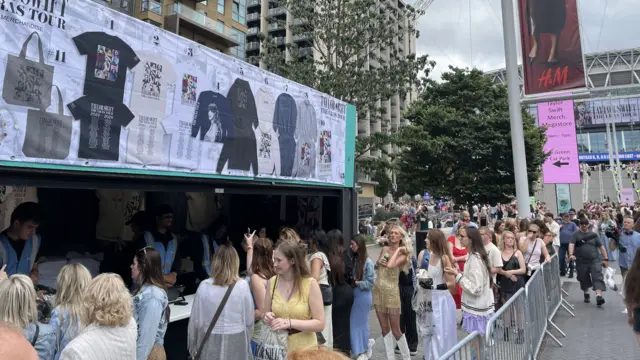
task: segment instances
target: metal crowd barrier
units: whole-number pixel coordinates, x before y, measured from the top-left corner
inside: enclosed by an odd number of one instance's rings
[[[470,334],[439,358],[439,360],[481,360],[486,358],[484,342],[482,334],[476,331]]]
[[[563,346],[556,336],[549,331],[550,327],[554,329],[565,338],[565,334],[552,320],[561,306],[572,316],[576,315],[571,311],[575,308],[565,300],[563,294],[567,294],[561,287],[558,254],[551,258],[551,263],[543,263],[539,269],[534,273],[524,287],[514,294],[489,320],[484,337],[476,332],[469,335],[438,360],[535,360],[546,334],[559,345]]]

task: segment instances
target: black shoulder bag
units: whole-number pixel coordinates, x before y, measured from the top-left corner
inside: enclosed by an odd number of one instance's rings
[[[202,352],[207,341],[210,336],[212,331],[220,316],[222,311],[225,306],[232,291],[236,283],[234,283],[229,286],[218,308],[215,313],[213,318],[201,343],[195,356],[192,360],[199,360],[201,356]]]

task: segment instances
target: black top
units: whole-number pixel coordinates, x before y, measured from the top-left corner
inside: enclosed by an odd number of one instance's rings
[[[575,246],[573,255],[575,256],[577,262],[590,262],[599,260],[601,253],[601,249],[602,244],[597,234],[590,231],[585,232],[578,230],[572,235],[571,242]]]
[[[174,235],[169,231],[168,231],[163,234],[155,230],[150,230],[151,235],[153,236],[154,242],[162,242],[166,249],[169,242],[174,239]],[[179,273],[180,267],[180,259],[179,246],[176,246],[175,255],[173,263],[172,262],[171,272]],[[136,252],[141,249],[147,246],[144,237],[144,233],[136,239],[134,244],[134,248]]]
[[[121,127],[126,127],[135,116],[129,109],[129,108],[120,102],[111,102],[102,97],[96,97],[84,96],[67,105],[72,114],[76,120],[80,120],[80,140],[78,154],[78,158],[118,161],[119,157],[119,150]]]
[[[87,56],[84,90],[84,95],[93,96],[103,99],[107,99],[113,102],[122,102],[127,72],[127,68],[132,69],[140,62],[139,58],[130,46],[125,42],[119,38],[102,32],[86,32],[72,38],[80,54]]]

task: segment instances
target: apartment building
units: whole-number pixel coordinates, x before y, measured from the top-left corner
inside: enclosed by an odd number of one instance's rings
[[[110,1],[96,0],[110,7],[129,14],[137,18],[209,47],[245,60],[245,42],[247,29],[246,0],[142,0],[138,1],[130,0],[114,0]]]
[[[311,36],[305,35],[293,35],[292,26],[305,26],[304,20],[298,19],[294,19],[283,7],[279,7],[274,0],[247,0],[247,25],[248,29],[247,33],[246,54],[247,61],[257,66],[261,66],[257,58],[260,54],[261,48],[259,37],[261,33],[268,34],[273,38],[276,44],[277,48],[281,50],[283,59],[286,59],[288,55],[286,48],[286,43],[295,43],[299,46],[301,54],[305,56],[312,56],[314,52],[312,40]]]

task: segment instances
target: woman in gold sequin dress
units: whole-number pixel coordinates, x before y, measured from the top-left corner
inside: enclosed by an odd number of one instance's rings
[[[387,359],[395,360],[394,350],[396,341],[402,356],[403,360],[411,360],[407,341],[400,328],[400,322],[401,304],[399,288],[399,277],[400,271],[408,272],[409,261],[412,249],[410,240],[405,230],[397,225],[393,225],[389,228],[388,235],[389,246],[385,246],[382,250],[376,265],[376,281],[373,290],[373,303],[382,332]]]

